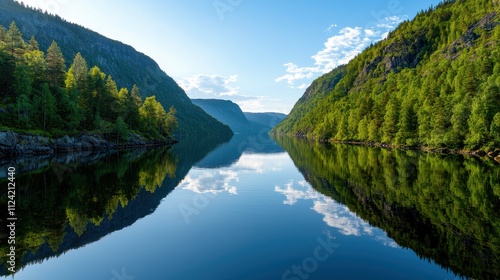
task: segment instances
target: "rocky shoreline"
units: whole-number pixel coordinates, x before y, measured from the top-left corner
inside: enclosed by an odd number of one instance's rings
[[[95,133],[83,133],[78,136],[71,136],[66,135],[59,138],[51,138],[34,134],[22,133],[11,131],[0,131],[0,157],[7,157],[23,155],[37,155],[65,153],[84,151],[109,151],[126,149],[138,147],[171,145],[177,142],[175,139],[164,140],[149,140],[140,135],[132,133],[129,134],[129,140],[125,143],[117,143],[106,140],[102,135]]]
[[[500,149],[494,149],[496,150],[491,152],[487,152],[480,150],[460,150],[444,148],[434,148],[428,147],[393,145],[381,143],[371,142],[344,141],[330,141],[332,140],[324,142],[338,143],[354,145],[361,145],[365,146],[386,148],[395,149],[418,150],[425,152],[437,153],[444,154],[457,154],[473,156],[480,157],[484,157],[495,160],[496,162],[500,163]]]

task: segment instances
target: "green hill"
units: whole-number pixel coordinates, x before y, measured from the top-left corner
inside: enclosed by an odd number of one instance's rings
[[[405,21],[385,39],[371,46],[348,63],[335,69],[314,81],[296,104],[288,117],[273,130],[273,134],[287,134],[331,141],[352,141],[382,143],[390,145],[440,147],[471,150],[493,150],[500,147],[500,2],[496,0],[459,0],[442,2],[439,6],[421,12],[411,21]]]
[[[34,35],[39,44],[40,50],[46,51],[53,41],[57,42],[63,54],[67,68],[72,63],[73,59],[78,52],[85,58],[89,67],[96,65],[104,72],[113,77],[119,87],[131,89],[136,83],[143,98],[155,95],[158,101],[167,109],[173,105],[177,111],[177,116],[179,123],[179,127],[175,134],[186,134],[211,133],[221,135],[231,135],[230,129],[207,114],[198,107],[194,106],[186,94],[171,77],[161,70],[156,62],[144,54],[137,51],[133,48],[120,42],[110,39],[83,27],[65,21],[58,17],[28,8],[12,0],[0,0],[0,24],[7,29],[13,20],[22,33],[26,42]]]

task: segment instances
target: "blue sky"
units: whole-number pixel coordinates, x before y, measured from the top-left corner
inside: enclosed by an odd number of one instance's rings
[[[175,79],[191,98],[216,98],[234,100],[244,111],[257,112],[271,111],[288,113],[307,87],[315,78],[348,61],[372,42],[380,40],[402,20],[413,18],[418,11],[439,4],[439,0],[353,0],[349,1],[261,0],[148,0],[142,1],[120,0],[21,0],[28,5],[36,7],[58,15],[71,22],[77,23],[108,37],[130,45],[154,59],[167,74]]]

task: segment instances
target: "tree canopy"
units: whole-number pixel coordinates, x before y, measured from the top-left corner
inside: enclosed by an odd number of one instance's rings
[[[103,72],[96,66],[89,69],[85,60],[80,53],[76,54],[70,67],[66,69],[65,59],[57,43],[54,40],[46,52],[41,51],[34,36],[26,43],[14,21],[7,29],[0,25],[0,95],[0,127],[44,131],[51,134],[74,133],[81,131],[96,131],[111,139],[118,139],[118,141],[127,141],[129,131],[135,131],[153,139],[164,139],[171,136],[172,131],[177,127],[176,111],[173,107],[167,112],[154,96],[149,97],[143,102],[138,87],[134,85],[131,90],[119,87],[110,75]]]
[[[420,12],[414,20],[402,22],[387,38],[368,48],[348,63],[335,69],[314,81],[294,107],[288,118],[274,129],[272,133],[298,135],[322,140],[374,142],[394,145],[413,146],[446,147],[455,149],[490,150],[500,148],[500,140],[497,128],[500,111],[500,25],[500,2],[491,0],[467,0],[463,1],[445,1],[436,7]]]

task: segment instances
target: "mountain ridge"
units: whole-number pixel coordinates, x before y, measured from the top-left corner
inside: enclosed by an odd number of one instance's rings
[[[239,105],[229,100],[215,99],[192,99],[193,103],[221,122],[230,126],[234,133],[242,134],[267,133],[275,126],[286,117],[286,114],[271,112],[255,113],[257,112],[243,112]]]
[[[14,20],[22,33],[26,41],[35,35],[41,49],[45,50],[49,47],[53,40],[57,42],[63,53],[67,67],[72,62],[75,55],[80,52],[90,65],[96,65],[113,77],[119,86],[130,88],[136,83],[143,97],[155,95],[164,108],[168,108],[173,105],[178,113],[179,128],[175,134],[196,134],[200,133],[231,134],[229,127],[225,126],[192,104],[189,98],[184,91],[176,82],[161,69],[155,61],[143,53],[136,51],[133,47],[101,35],[87,28],[66,21],[59,17],[29,8],[12,0],[0,0],[0,25],[7,26]]]
[[[447,0],[436,6],[421,12],[411,21],[404,21],[383,40],[371,45],[349,62],[314,80],[295,105],[288,117],[273,130],[272,134],[285,134],[311,138],[324,141],[370,143],[384,146],[442,148],[466,151],[481,151],[492,152],[500,149],[500,53],[498,46],[500,42],[500,2],[490,0]]]

